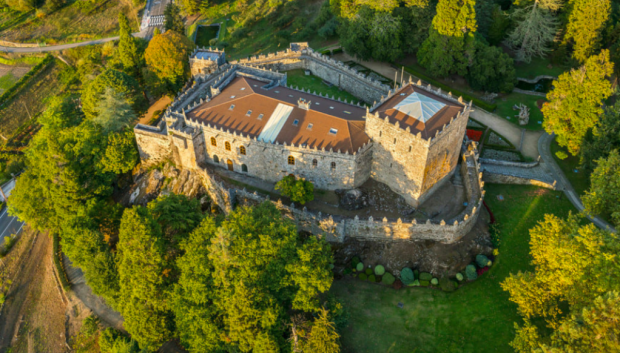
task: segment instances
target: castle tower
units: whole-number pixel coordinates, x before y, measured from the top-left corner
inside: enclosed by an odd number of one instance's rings
[[[433,91],[416,84],[408,84],[384,99],[366,114],[366,132],[373,142],[374,146],[371,177],[386,184],[395,192],[401,195],[412,205],[416,207],[423,202],[438,188],[450,178],[456,167],[471,107],[438,91]]]

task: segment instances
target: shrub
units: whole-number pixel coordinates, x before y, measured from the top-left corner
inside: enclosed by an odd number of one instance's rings
[[[399,280],[395,280],[392,286],[394,289],[398,290],[402,288],[403,286],[403,285],[402,281]]]
[[[461,280],[462,282],[464,278],[462,273],[458,273],[456,275],[456,279],[460,282]]]
[[[103,330],[99,336],[98,341],[101,353],[116,353],[120,352],[127,353],[136,353],[140,351],[137,342],[133,341],[126,337],[120,332],[112,328],[107,328]]]
[[[442,290],[443,291],[448,292],[452,292],[456,290],[458,286],[458,283],[452,280],[451,280],[447,277],[442,277],[439,281],[439,285]]]
[[[421,280],[419,281],[420,285],[420,286],[427,287],[430,285],[430,281]]]
[[[385,268],[381,265],[377,265],[374,270],[375,274],[378,275],[383,275],[385,272]]]
[[[382,283],[386,284],[387,285],[392,285],[395,281],[395,277],[391,274],[388,272],[389,273],[385,273],[382,278]]]
[[[368,268],[365,270],[365,274],[368,276],[372,275],[373,273],[372,269]]]
[[[490,267],[484,267],[477,270],[477,275],[479,276],[487,272],[488,272],[489,268]]]
[[[466,268],[466,275],[468,279],[469,280],[471,281],[477,279],[477,273],[476,268],[475,266],[470,264]]]
[[[419,276],[420,281],[430,281],[433,277],[430,273],[422,272]]]
[[[364,267],[363,263],[359,262],[358,262],[356,266],[356,270],[359,272],[363,271]]]
[[[431,283],[433,286],[437,286],[439,283],[438,279],[436,278],[432,278]]]
[[[420,275],[419,269],[418,271],[417,269],[413,271],[414,275],[415,278],[418,279],[419,279],[419,273]]]
[[[567,159],[568,155],[566,152],[562,151],[558,151],[557,153],[556,151],[556,156],[561,160]]]
[[[401,276],[401,281],[406,285],[412,284],[415,279],[413,271],[410,268],[406,267],[402,269],[400,274]]]
[[[213,39],[209,40],[209,45],[212,46],[216,46],[218,42],[218,39],[216,38],[211,38]]]
[[[352,268],[356,268],[357,265],[360,261],[359,257],[355,256],[356,257],[353,257],[351,261],[352,267]]]
[[[414,280],[412,284],[408,285],[411,286],[420,286],[420,281],[418,280]]]
[[[376,282],[376,280],[375,275],[371,275],[369,276],[368,277],[368,281],[372,282]]]
[[[492,262],[489,260],[487,256],[481,254],[476,256],[476,262],[479,268],[482,268],[487,266],[491,266]]]
[[[364,273],[360,273],[358,277],[359,277],[360,280],[367,280],[367,275]]]
[[[289,175],[284,177],[276,184],[275,189],[277,190],[281,190],[282,195],[289,197],[293,202],[297,202],[303,205],[307,202],[314,200],[314,184],[311,182],[304,179],[297,179],[294,175]]]

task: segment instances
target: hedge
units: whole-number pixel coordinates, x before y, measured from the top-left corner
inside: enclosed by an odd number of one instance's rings
[[[21,78],[10,88],[5,91],[0,97],[0,107],[2,107],[6,102],[14,97],[23,86],[28,83],[28,81],[40,72],[44,70],[54,59],[54,57],[48,54],[45,59],[35,66],[25,75]]]
[[[422,272],[419,276],[420,281],[430,281],[433,277],[430,273]]]
[[[464,100],[472,101],[475,105],[484,109],[488,111],[492,111],[496,109],[497,105],[488,103],[461,91],[452,88],[446,85],[441,83],[430,77],[418,71],[413,68],[408,66],[404,66],[405,71],[437,87],[438,87],[447,92],[451,92],[453,96],[462,96]]]
[[[53,233],[53,260],[62,285],[65,290],[68,290],[70,287],[69,281],[61,259],[62,255],[62,252],[60,248],[60,241],[59,237],[57,233]]]

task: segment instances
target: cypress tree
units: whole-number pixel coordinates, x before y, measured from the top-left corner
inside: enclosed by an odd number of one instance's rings
[[[437,13],[433,19],[429,37],[425,41],[418,52],[418,58],[421,65],[427,69],[433,75],[441,77],[456,73],[464,75],[470,62],[473,61],[474,50],[474,35],[477,30],[475,7],[475,0],[442,0],[437,6]]]
[[[120,60],[123,65],[124,71],[131,74],[136,77],[142,66],[142,59],[138,50],[137,40],[133,37],[128,19],[123,13],[119,14],[120,38],[118,49],[118,53]]]

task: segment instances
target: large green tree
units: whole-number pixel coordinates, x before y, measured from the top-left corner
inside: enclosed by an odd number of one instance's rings
[[[173,3],[169,3],[166,7],[164,11],[165,23],[165,27],[166,31],[174,31],[181,35],[185,35],[185,26],[184,21],[180,13],[180,9],[177,5]]]
[[[514,88],[516,80],[516,71],[514,67],[513,59],[501,49],[497,47],[487,45],[480,41],[476,43],[476,51],[475,58],[468,71],[467,78],[468,82],[473,89],[494,92],[511,92]]]
[[[565,40],[573,43],[573,57],[583,64],[588,58],[600,49],[602,38],[602,32],[610,15],[611,9],[611,0],[571,0],[572,9],[569,18]]]
[[[195,45],[184,35],[180,34],[175,31],[168,31],[162,34],[154,36],[150,42],[145,52],[145,58],[148,69],[167,89],[171,93],[176,93],[183,85],[189,77],[190,71],[188,58]]]
[[[607,78],[613,73],[613,65],[609,60],[609,51],[603,50],[600,55],[590,57],[582,67],[563,74],[554,83],[554,89],[546,95],[549,102],[545,103],[542,109],[544,117],[543,126],[548,133],[555,133],[560,146],[567,147],[571,154],[577,155],[581,147],[582,141],[588,130],[594,127],[603,111],[602,102],[612,94],[611,84]]]
[[[137,82],[134,78],[123,72],[112,69],[106,69],[83,89],[81,98],[82,102],[82,108],[87,118],[92,119],[98,115],[98,108],[105,93],[107,88],[113,89],[117,94],[121,94],[133,109],[135,114],[139,116],[145,113],[148,108],[148,102],[144,96],[142,90]]]
[[[96,111],[97,111],[97,115],[92,118],[93,122],[101,127],[106,133],[111,132],[118,132],[123,128],[129,126],[136,121],[137,117],[131,106],[126,100],[123,95],[117,92],[112,88],[106,87],[104,92],[100,98]]]
[[[588,170],[593,170],[596,165],[596,160],[607,158],[611,150],[620,149],[620,102],[614,105],[605,107],[605,111],[596,125],[585,137],[580,152],[580,162],[582,166]]]
[[[340,353],[339,336],[334,325],[330,320],[326,309],[322,308],[319,311],[317,316],[312,323],[307,333],[301,338],[300,343],[301,352],[308,353]]]
[[[613,150],[605,159],[599,159],[596,167],[591,175],[591,185],[589,189],[582,198],[587,213],[591,215],[601,215],[610,220],[614,223],[615,227],[620,227],[620,155],[617,150]]]
[[[617,255],[620,250],[620,242],[616,236],[591,224],[580,226],[580,221],[574,217],[563,220],[551,215],[546,215],[544,220],[530,231],[530,252],[535,270],[510,275],[501,285],[510,295],[510,300],[517,304],[519,312],[524,319],[524,324],[516,324],[516,337],[511,344],[517,352],[606,352],[617,351],[620,346],[620,340],[617,333],[620,329],[620,320],[618,320],[617,293],[620,289],[620,259]]]
[[[562,6],[562,0],[534,0],[532,1],[525,1],[526,5],[519,6],[512,12],[512,18],[517,24],[513,31],[508,35],[507,43],[515,52],[517,61],[530,62],[532,58],[536,56],[541,57],[545,56],[550,50],[549,46],[555,38],[559,23],[555,16],[555,12]]]
[[[433,19],[429,37],[425,40],[417,54],[420,64],[426,68],[432,75],[442,77],[455,73],[465,75],[467,68],[473,61],[475,49],[474,44],[477,27],[474,0],[442,0],[437,6],[437,13]]]
[[[123,66],[124,71],[132,75],[133,77],[138,78],[143,66],[143,56],[139,49],[138,41],[132,34],[131,27],[127,18],[123,13],[119,13],[119,24],[120,28],[119,31],[120,37],[117,54]]]

